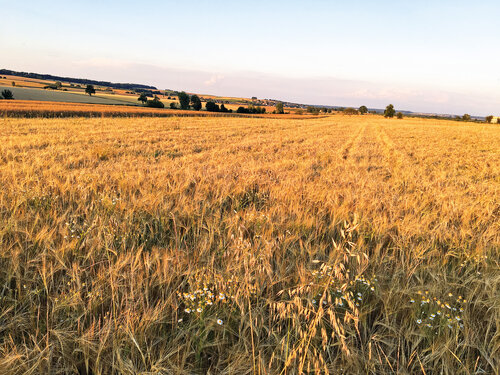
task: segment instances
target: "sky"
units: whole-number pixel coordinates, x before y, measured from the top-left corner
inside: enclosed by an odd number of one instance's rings
[[[110,81],[149,84],[159,88],[228,96],[270,98],[308,104],[382,108],[391,102],[397,109],[424,112],[482,115],[500,115],[500,1],[425,0],[277,1],[241,1],[203,0],[179,1],[78,0],[66,1],[0,0],[0,68]]]

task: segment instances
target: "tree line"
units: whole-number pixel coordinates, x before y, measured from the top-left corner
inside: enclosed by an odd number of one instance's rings
[[[170,108],[175,109],[188,110],[192,109],[199,112],[202,108],[202,103],[200,98],[197,94],[190,95],[183,91],[177,93],[178,99],[178,107],[176,102],[170,102]],[[164,104],[156,94],[153,99],[149,99],[146,92],[142,92],[137,100],[147,107],[164,108]],[[205,111],[211,112],[232,113],[233,109],[229,109],[223,104],[220,105],[210,100],[205,103]],[[251,104],[247,107],[240,106],[235,113],[256,114],[262,114],[266,113],[266,107],[256,106]],[[283,114],[284,110],[283,103],[277,102],[274,113]]]
[[[105,86],[114,88],[119,89],[144,89],[157,90],[157,88],[153,86],[145,85],[141,84],[121,83],[114,83],[106,81],[91,80],[87,79],[56,76],[48,74],[30,73],[24,72],[20,72],[4,69],[0,69],[0,75],[6,75],[19,76],[23,77],[43,80],[56,81],[68,82],[82,84],[86,84],[100,86]]]

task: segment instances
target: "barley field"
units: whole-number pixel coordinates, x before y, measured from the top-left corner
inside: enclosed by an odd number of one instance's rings
[[[0,374],[9,374],[473,374],[499,374],[500,361],[500,126],[419,119],[384,119],[378,116],[334,116],[312,119],[240,118],[96,118],[44,119],[0,118]]]

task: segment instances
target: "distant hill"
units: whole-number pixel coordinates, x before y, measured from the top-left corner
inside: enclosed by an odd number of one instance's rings
[[[81,84],[87,85],[88,84],[99,86],[104,86],[113,88],[118,89],[133,90],[137,89],[144,90],[157,90],[157,88],[153,86],[131,83],[114,83],[106,81],[101,81],[78,78],[74,78],[57,76],[46,74],[20,72],[4,69],[0,69],[0,75],[8,75],[19,76],[27,78],[45,80],[49,80],[65,82]]]

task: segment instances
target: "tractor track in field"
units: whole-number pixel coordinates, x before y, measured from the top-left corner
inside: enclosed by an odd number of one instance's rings
[[[407,161],[404,153],[397,149],[397,148],[390,136],[388,134],[386,129],[379,125],[375,126],[375,132],[377,140],[381,145],[383,153],[387,161],[387,167],[389,172],[389,176],[399,176],[404,174],[404,166]]]
[[[403,155],[396,147],[394,143],[387,133],[386,130],[379,126],[376,126],[376,135],[378,140],[382,145],[383,151],[387,158],[395,167],[400,168],[403,163]]]
[[[358,131],[358,132],[353,135],[344,145],[341,149],[341,155],[342,159],[346,160],[348,159],[352,149],[358,144],[363,135],[366,130],[366,125],[363,125]]]

